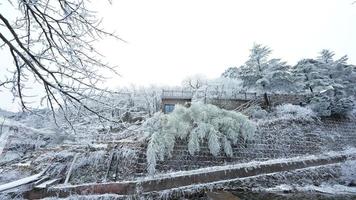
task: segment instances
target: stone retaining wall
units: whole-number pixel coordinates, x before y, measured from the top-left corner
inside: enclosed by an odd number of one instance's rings
[[[193,156],[188,153],[187,141],[177,141],[171,158],[167,158],[163,161],[158,162],[156,169],[160,172],[197,169],[203,167],[218,165],[222,165],[226,163],[240,163],[255,160],[263,160],[292,157],[311,154],[318,154],[329,151],[335,151],[342,150],[348,147],[356,147],[356,122],[347,120],[323,119],[322,121],[316,122],[294,122],[276,121],[272,123],[259,126],[259,128],[254,138],[249,141],[240,140],[237,145],[233,145],[233,157],[228,157],[222,152],[216,158],[210,154],[207,143],[203,143],[199,152]],[[138,156],[137,173],[145,173],[147,167],[145,152],[141,152]]]
[[[268,94],[268,97],[270,101],[273,106],[278,105],[285,104],[289,104],[298,105],[307,103],[311,97],[311,95],[300,95],[282,94]]]
[[[217,106],[220,108],[228,110],[233,110],[244,104],[248,102],[250,100],[246,100],[242,99],[240,100],[230,99],[210,99],[207,103]]]

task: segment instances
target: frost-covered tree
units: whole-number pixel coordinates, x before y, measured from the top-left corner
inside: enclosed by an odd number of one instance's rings
[[[244,63],[246,64],[238,68],[230,68],[225,71],[221,76],[235,79],[239,79],[243,81],[243,88],[248,91],[253,91],[264,95],[267,104],[269,104],[268,100],[267,93],[290,93],[296,91],[295,79],[290,70],[290,66],[289,66],[284,62],[279,59],[270,59],[270,55],[272,51],[269,47],[263,46],[259,44],[255,44],[250,51],[249,59]]]
[[[299,61],[292,69],[295,79],[299,81],[295,82],[295,84],[297,84],[300,92],[305,92],[307,91],[312,93],[321,91],[323,90],[331,84],[331,79],[327,76],[327,70],[329,69],[321,67],[322,63],[319,61],[312,59],[306,59]]]
[[[312,93],[318,93],[326,90],[332,88],[339,88],[350,84],[347,82],[352,82],[354,75],[354,67],[346,64],[347,56],[344,56],[339,59],[334,61],[333,57],[334,53],[328,50],[322,50],[319,55],[317,59],[306,59],[299,61],[297,65],[293,67],[293,72],[294,76],[298,77],[298,84],[304,84],[302,90],[308,90]]]
[[[289,66],[284,62],[279,59],[271,59],[269,58],[272,51],[269,47],[263,46],[259,44],[255,44],[251,50],[249,58],[246,62],[244,67],[242,67],[241,72],[241,77],[245,83],[245,87],[253,88],[254,87],[261,90],[261,93],[272,92],[278,92],[280,91],[289,92],[294,90],[292,77],[289,71]],[[279,86],[283,85],[283,87]]]
[[[20,0],[10,1],[1,1],[0,12],[0,49],[2,54],[7,54],[12,61],[12,65],[7,67],[11,74],[7,77],[1,77],[0,86],[9,89],[19,101],[23,109],[31,110],[29,101],[42,101],[53,111],[60,109],[64,114],[68,105],[72,105],[72,108],[82,108],[100,117],[106,118],[87,104],[88,101],[96,102],[105,105],[106,103],[95,97],[110,92],[99,87],[100,83],[106,79],[101,73],[104,69],[116,74],[115,68],[102,61],[102,55],[97,52],[94,43],[105,35],[119,39],[113,34],[103,30],[100,25],[101,21],[88,8],[89,0]],[[33,99],[31,87],[42,91],[38,99]]]
[[[223,150],[227,156],[232,156],[233,153],[231,145],[237,143],[240,138],[247,139],[252,137],[256,129],[255,125],[245,116],[237,112],[224,110],[212,105],[199,103],[194,103],[191,107],[187,108],[182,106],[177,106],[173,112],[167,115],[160,113],[158,113],[144,123],[143,128],[149,140],[146,155],[147,155],[148,171],[152,175],[155,171],[155,166],[158,160],[163,160],[166,156],[170,157],[174,147],[175,140],[179,139],[188,141],[188,150],[191,155],[193,155],[200,150],[200,146],[203,141],[206,140],[211,154],[216,156]]]
[[[142,115],[146,115],[146,114],[150,117],[160,109],[161,97],[162,88],[157,87],[153,86],[149,87],[142,87],[130,86],[132,87],[120,89],[120,90],[126,94],[127,94],[126,105],[126,111],[131,112],[142,112]],[[120,97],[116,98],[120,100]]]
[[[268,62],[269,62],[268,58],[272,52],[270,48],[263,46],[259,44],[254,44],[253,48],[250,51],[249,59],[246,61],[245,66],[242,66],[240,71],[241,73],[240,77],[244,82],[244,86],[248,88],[261,88],[263,92],[264,91],[269,83],[267,79],[265,78],[266,72],[268,68]]]
[[[193,90],[197,90],[207,85],[207,79],[204,75],[200,74],[196,74],[196,75],[189,76],[185,78],[182,82],[182,87],[185,89]]]
[[[275,93],[293,93],[297,91],[298,89],[297,85],[294,84],[296,80],[293,76],[292,72],[290,70],[291,67],[284,62],[283,62],[279,59],[272,59],[269,61],[269,65],[265,75],[265,78],[268,82],[266,89],[268,92]]]
[[[304,59],[298,62],[295,66],[291,67],[284,62],[278,59],[270,59],[271,50],[267,47],[260,45],[254,45],[251,51],[248,61],[242,66],[238,68],[229,68],[221,75],[224,77],[241,80],[243,81],[243,90],[252,90],[263,93],[267,96],[267,93],[274,93],[278,92],[285,93],[289,93],[312,94],[313,98],[310,102],[310,106],[318,113],[322,116],[329,116],[334,114],[339,115],[347,114],[353,109],[356,92],[356,66],[347,64],[348,57],[344,56],[338,59],[334,59],[335,53],[329,50],[322,50],[316,59]],[[266,98],[266,102],[269,100]]]
[[[220,78],[206,80],[205,85],[199,88],[200,89],[193,90],[192,94],[193,94],[192,99],[193,102],[198,101],[208,103],[212,103],[212,101],[214,101],[218,99],[226,99],[233,98],[239,95],[241,95],[242,89],[242,84],[241,80],[227,78],[223,77],[218,77]],[[192,90],[192,89],[193,88],[189,87],[186,89]]]
[[[241,68],[235,67],[229,67],[229,68],[225,70],[221,76],[225,78],[236,79],[240,78],[239,77],[240,71]]]
[[[331,63],[334,61],[333,58],[335,54],[335,53],[327,49],[323,49],[320,53],[320,54],[317,59],[319,61],[326,64]]]
[[[355,77],[356,71],[354,66],[347,64],[347,56],[344,56],[334,61],[334,52],[327,50],[322,50],[316,60],[312,59],[306,59],[299,62],[293,69],[294,74],[299,80],[296,84],[300,85],[304,90],[308,90],[315,95],[311,100],[310,104],[313,109],[322,116],[339,115],[344,115],[351,111],[353,107],[353,103],[355,95]]]

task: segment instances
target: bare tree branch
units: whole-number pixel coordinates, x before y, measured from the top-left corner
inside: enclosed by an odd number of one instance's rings
[[[66,107],[77,108],[82,108],[104,120],[112,120],[96,110],[92,104],[108,106],[106,102],[100,100],[100,96],[113,93],[110,91],[97,86],[106,79],[101,73],[104,69],[116,74],[116,66],[112,66],[102,61],[102,55],[95,48],[94,44],[103,37],[107,36],[124,41],[113,33],[107,32],[100,27],[101,21],[96,18],[92,11],[87,9],[87,0],[18,0],[16,4],[13,0],[8,2],[16,9],[19,9],[22,13],[11,23],[8,18],[0,13],[0,27],[2,31],[0,33],[0,48],[7,49],[12,57],[14,66],[12,72],[13,74],[12,79],[0,82],[0,87],[7,85],[13,85],[10,89],[19,100],[23,109],[30,110],[29,104],[26,100],[26,93],[25,86],[32,84],[33,80],[36,84],[42,85],[43,95],[40,100],[45,100],[48,106],[54,113],[58,110],[65,114],[69,109]],[[69,118],[65,118],[69,123]]]

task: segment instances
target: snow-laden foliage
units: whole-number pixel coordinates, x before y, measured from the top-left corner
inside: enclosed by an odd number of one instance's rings
[[[227,156],[232,157],[233,153],[233,150],[231,145],[231,141],[225,136],[223,136],[222,139],[223,143],[223,147],[224,151]]]
[[[352,111],[355,105],[354,97],[353,96],[343,97],[339,97],[325,93],[327,94],[318,95],[313,97],[310,102],[309,105],[319,116],[329,116],[333,115],[344,116],[352,115]]]
[[[335,53],[329,50],[325,49],[323,49],[320,53],[320,54],[317,58],[318,61],[325,63],[330,63],[334,62],[333,55],[334,57]]]
[[[267,126],[271,126],[275,127],[278,124],[298,122],[314,122],[320,120],[319,115],[315,112],[308,106],[305,107],[297,105],[287,104],[283,104],[275,107],[273,109],[265,110],[258,106],[254,106],[250,108],[246,109],[245,113],[254,121],[258,124],[259,127]]]
[[[286,105],[281,105],[276,107],[276,114],[278,118],[282,118],[288,120],[301,120],[310,121],[316,118],[316,114],[311,109],[307,107],[303,107],[296,105],[288,104],[284,104]]]
[[[192,101],[198,101],[206,103],[211,103],[212,100],[217,99],[225,99],[244,98],[244,91],[242,87],[242,81],[223,77],[218,77],[220,78],[205,80],[205,82],[199,86],[194,86],[188,87],[184,84],[176,91],[172,91],[174,95],[184,95],[188,98],[192,98]],[[193,84],[195,83],[190,83]]]
[[[295,66],[291,67],[279,59],[270,58],[271,52],[270,48],[257,44],[251,49],[249,57],[243,66],[236,68],[229,68],[221,75],[224,77],[243,81],[243,90],[256,92],[260,94],[265,93],[295,93],[307,95],[312,97],[311,101],[307,102],[314,111],[320,116],[329,116],[333,115],[344,116],[348,116],[354,107],[356,92],[356,67],[347,63],[348,57],[344,56],[338,59],[334,59],[334,52],[327,50],[322,50],[317,58],[313,59],[304,59],[298,62]]]
[[[256,105],[251,107],[250,107],[245,111],[247,115],[254,119],[263,119],[267,117],[268,113],[268,112],[260,107],[261,106]]]
[[[256,43],[250,51],[249,59],[245,63],[244,65],[238,68],[228,68],[222,75],[223,77],[242,80],[244,89],[247,90],[262,93],[270,92],[279,93],[289,93],[295,91],[296,89],[293,83],[294,79],[290,70],[290,66],[287,65],[279,59],[269,59],[272,51],[269,47],[260,45]]]
[[[309,106],[310,108],[320,116],[330,116],[331,114],[331,99],[327,96],[319,96],[312,98],[310,103]]]
[[[202,87],[207,85],[207,79],[204,75],[200,74],[195,74],[197,75],[189,76],[184,79],[183,80],[181,84],[184,89],[192,90],[196,90]]]
[[[224,71],[221,76],[225,78],[234,79],[238,79],[239,77],[239,75],[240,71],[238,71],[242,68],[232,67],[230,67]]]
[[[200,150],[200,146],[203,141],[207,141],[209,150],[212,155],[217,156],[223,148],[226,155],[230,156],[233,154],[231,145],[237,143],[240,138],[248,139],[252,137],[256,129],[255,125],[245,116],[237,112],[224,110],[212,105],[199,103],[194,103],[191,107],[187,108],[182,106],[177,105],[174,111],[170,114],[166,115],[158,113],[144,123],[144,130],[149,139],[149,141],[146,154],[147,154],[148,172],[152,175],[155,171],[155,166],[158,160],[164,160],[165,156],[170,157],[177,139],[183,140],[187,140],[189,153],[193,155]]]
[[[328,50],[322,50],[320,55],[316,60],[312,59],[306,59],[299,62],[293,69],[294,76],[302,77],[298,83],[301,86],[302,90],[307,90],[315,95],[310,104],[314,111],[318,113],[320,116],[341,115],[348,115],[354,107],[354,97],[356,93],[355,87],[356,81],[356,70],[355,66],[346,64],[347,56],[344,56],[336,60],[333,59],[334,53]]]
[[[333,102],[331,110],[333,114],[342,115],[346,115],[350,113],[351,113],[354,106],[355,105],[352,97],[344,97],[346,98],[341,98]]]

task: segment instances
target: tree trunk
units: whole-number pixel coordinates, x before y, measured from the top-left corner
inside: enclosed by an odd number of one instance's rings
[[[270,105],[270,104],[267,93],[264,93],[264,99],[267,106],[268,108]]]
[[[309,88],[312,94],[313,92],[314,94],[313,89],[310,85]]]

